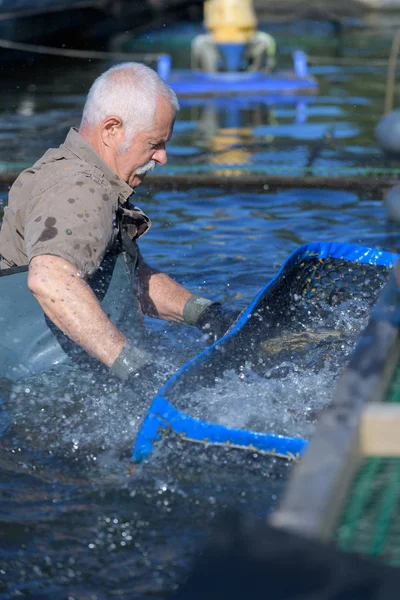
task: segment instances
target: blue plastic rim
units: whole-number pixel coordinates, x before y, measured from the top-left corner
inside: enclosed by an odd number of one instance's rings
[[[134,462],[140,462],[151,454],[155,442],[160,439],[162,432],[170,430],[187,439],[212,444],[230,444],[240,448],[290,457],[302,454],[307,447],[309,440],[275,434],[270,432],[262,433],[228,427],[194,418],[176,409],[166,398],[171,387],[190,370],[194,371],[224,345],[229,338],[236,335],[243,327],[267,291],[281,275],[286,270],[307,258],[334,258],[356,263],[367,264],[392,268],[400,256],[390,252],[363,246],[330,242],[304,245],[295,250],[285,261],[276,275],[262,288],[225,336],[184,365],[166,382],[153,400],[140,428],[133,449],[132,458]]]

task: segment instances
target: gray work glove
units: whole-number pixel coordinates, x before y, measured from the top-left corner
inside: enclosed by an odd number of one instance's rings
[[[109,370],[123,382],[132,388],[135,393],[144,396],[152,395],[158,391],[172,373],[170,369],[164,362],[156,363],[148,352],[135,347],[130,341],[124,347],[119,355]]]
[[[187,302],[184,308],[183,315],[185,322],[198,328],[207,336],[209,343],[213,343],[227,333],[230,328],[235,322],[242,311],[228,309],[218,302],[214,302],[201,296],[193,295]]]
[[[156,370],[156,365],[152,362],[152,358],[149,353],[134,346],[129,341],[123,349],[110,368],[111,372],[122,381],[130,383],[141,378],[143,375]]]

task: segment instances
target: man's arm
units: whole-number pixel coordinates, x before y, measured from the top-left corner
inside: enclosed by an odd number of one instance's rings
[[[139,270],[139,298],[143,311],[146,315],[170,321],[180,322],[184,321],[183,314],[184,308],[187,302],[194,294],[178,283],[166,274],[156,270],[147,265],[140,255]]]
[[[164,273],[155,270],[145,263],[143,258],[139,253],[139,299],[144,313],[150,316],[171,321],[185,322],[200,329],[206,336],[211,343],[223,336],[238,318],[240,311],[233,311],[225,309],[219,302],[215,302],[201,296],[195,295]]]
[[[126,337],[119,331],[107,317],[93,292],[77,270],[68,260],[52,255],[42,255],[32,258],[29,267],[28,286],[48,318],[66,335],[91,355],[108,367],[112,365],[128,341]]]

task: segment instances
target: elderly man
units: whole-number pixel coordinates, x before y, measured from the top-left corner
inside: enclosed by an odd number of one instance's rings
[[[90,89],[84,108],[79,130],[71,129],[64,143],[58,149],[50,149],[29,169],[23,171],[12,186],[0,233],[0,270],[29,264],[28,286],[52,326],[102,364],[123,381],[137,375],[152,361],[149,353],[136,345],[109,319],[91,282],[110,256],[123,255],[134,280],[141,309],[145,314],[170,321],[185,322],[218,337],[226,331],[234,317],[217,303],[193,294],[167,275],[153,269],[144,262],[135,240],[149,229],[150,220],[139,208],[130,204],[129,199],[148,171],[167,162],[166,145],[171,137],[178,105],[176,95],[153,70],[139,63],[123,63],[113,67],[97,78]]]

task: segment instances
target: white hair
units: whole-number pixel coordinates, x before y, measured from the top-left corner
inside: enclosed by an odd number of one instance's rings
[[[119,149],[122,152],[126,151],[129,147],[135,134],[140,131],[149,131],[153,124],[159,98],[164,98],[169,101],[175,112],[179,110],[179,103],[175,93],[158,75],[154,70],[141,63],[131,62],[125,62],[113,66],[98,77],[91,86],[83,110],[81,125],[86,124],[91,128],[95,127],[109,117],[114,115],[120,117],[125,131],[125,138]]]

